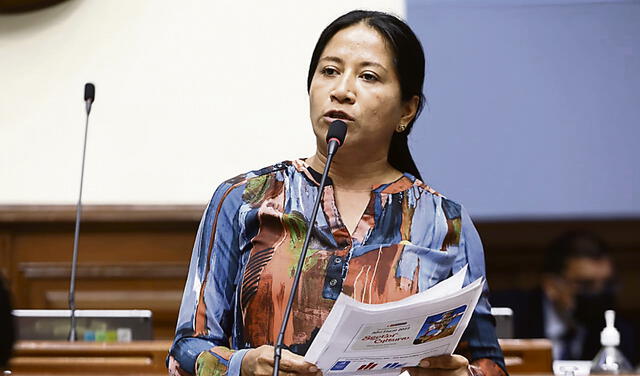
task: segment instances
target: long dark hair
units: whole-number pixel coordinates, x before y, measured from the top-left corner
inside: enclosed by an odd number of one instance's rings
[[[387,160],[393,167],[403,172],[407,172],[422,180],[421,176],[409,150],[408,143],[408,137],[415,121],[424,106],[425,98],[422,92],[425,70],[425,57],[420,41],[405,22],[394,16],[386,13],[375,11],[354,10],[337,18],[323,30],[315,46],[310,63],[307,81],[307,89],[310,90],[311,83],[321,55],[330,39],[339,31],[348,27],[362,22],[378,31],[389,44],[394,54],[394,62],[397,74],[399,78],[402,100],[406,101],[415,96],[419,96],[419,105],[415,116],[402,133],[394,132],[391,140]]]

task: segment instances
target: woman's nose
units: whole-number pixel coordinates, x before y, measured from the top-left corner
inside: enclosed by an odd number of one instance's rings
[[[332,101],[336,101],[341,104],[345,103],[347,104],[351,104],[355,103],[355,94],[353,86],[353,80],[351,79],[345,74],[337,80],[336,85],[330,93]]]

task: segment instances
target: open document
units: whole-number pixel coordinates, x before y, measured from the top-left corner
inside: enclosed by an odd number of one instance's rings
[[[467,270],[466,266],[457,273],[427,290],[398,301],[381,304],[368,304],[359,302],[341,293],[306,354],[305,360],[317,365],[325,375],[345,376],[354,374],[399,375],[402,367],[416,366],[420,360],[427,357],[453,353],[470,319],[482,291],[484,280],[480,278],[462,288]]]

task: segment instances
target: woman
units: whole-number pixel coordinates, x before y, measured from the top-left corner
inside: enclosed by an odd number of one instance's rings
[[[423,103],[424,54],[417,38],[405,23],[393,16],[378,12],[353,11],[337,19],[322,32],[312,56],[308,79],[311,121],[317,142],[316,154],[307,159],[281,163],[233,178],[219,186],[206,210],[197,235],[174,342],[170,351],[169,368],[171,373],[222,374],[249,376],[272,374],[273,347],[286,303],[313,203],[318,194],[319,176],[326,160],[326,135],[329,124],[336,119],[344,120],[348,127],[347,139],[337,154],[331,168],[331,180],[323,192],[322,211],[318,216],[284,343],[292,351],[283,351],[281,374],[316,376],[320,371],[302,357],[341,291],[368,303],[380,303],[400,299],[432,286],[469,263],[468,282],[484,274],[483,252],[479,237],[466,213],[459,204],[445,198],[421,182],[407,145],[407,137]],[[502,374],[504,366],[496,338],[485,289],[464,337],[474,366],[470,368],[467,358],[457,355],[425,359],[420,366],[408,369],[413,376],[435,372],[456,375],[473,373]],[[362,293],[363,284],[377,287]]]

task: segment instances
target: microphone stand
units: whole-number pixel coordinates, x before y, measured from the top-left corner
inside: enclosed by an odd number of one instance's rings
[[[72,261],[72,265],[70,281],[69,300],[68,298],[70,313],[70,329],[68,339],[71,343],[77,341],[75,309],[76,311],[75,298],[75,284],[77,268],[78,246],[80,224],[81,218],[82,202],[83,181],[85,162],[88,128],[89,116],[92,99],[86,99],[86,115],[84,141],[79,195],[77,204],[75,226],[74,240]]]
[[[285,332],[301,275],[301,271],[305,260],[313,226],[316,218],[326,181],[332,160],[339,146],[339,142],[332,139],[329,143],[328,148],[328,155],[320,183],[319,192],[313,207],[312,214],[307,223],[307,231],[299,259],[293,283],[286,308],[284,314],[283,319],[274,350],[274,361],[273,376],[278,376],[284,337]]]

